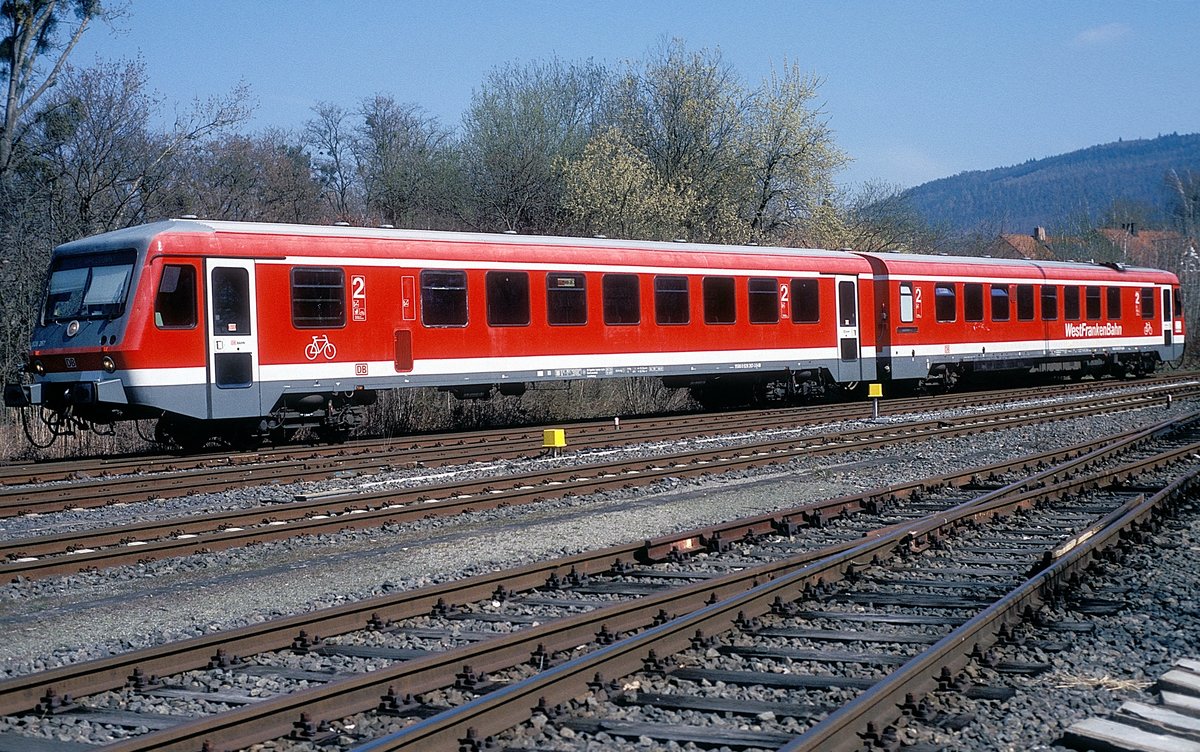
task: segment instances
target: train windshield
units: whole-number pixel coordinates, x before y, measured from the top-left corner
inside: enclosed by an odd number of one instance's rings
[[[136,254],[132,249],[90,254],[61,256],[55,259],[51,267],[49,286],[43,320],[48,323],[77,319],[113,319],[123,313]]]

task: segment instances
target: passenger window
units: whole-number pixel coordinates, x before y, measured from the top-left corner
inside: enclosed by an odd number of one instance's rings
[[[736,322],[735,289],[734,279],[729,277],[708,277],[703,279],[702,288],[705,324],[730,324]]]
[[[249,280],[249,273],[245,268],[219,267],[211,271],[211,290],[213,305],[212,315],[213,333],[221,335],[251,335]]]
[[[1153,287],[1144,287],[1140,289],[1141,305],[1141,314],[1143,319],[1151,319],[1155,318],[1155,296]]]
[[[966,283],[964,286],[964,320],[977,322],[983,320],[984,315],[983,294],[983,285],[979,283]]]
[[[1018,320],[1025,321],[1029,321],[1035,319],[1034,293],[1034,289],[1032,285],[1017,285],[1017,314]]]
[[[467,277],[464,271],[425,270],[420,273],[422,321],[426,327],[465,327],[468,322]]]
[[[1106,305],[1108,318],[1113,319],[1120,319],[1122,315],[1121,302],[1121,287],[1106,287]]]
[[[197,320],[196,274],[194,266],[186,265],[164,265],[155,300],[154,316],[156,326],[161,329],[187,329],[196,327]]]
[[[662,325],[670,325],[687,324],[690,320],[690,302],[688,278],[681,276],[656,276],[654,280],[654,295],[656,323]]]
[[[530,322],[529,276],[527,272],[503,271],[489,271],[485,276],[487,318],[489,326],[527,326]]]
[[[547,277],[547,320],[550,325],[582,325],[587,323],[586,277],[583,273],[549,273]]]
[[[1098,286],[1087,286],[1085,289],[1085,300],[1086,318],[1089,320],[1098,320],[1102,318],[1101,307],[1101,288]]]
[[[792,279],[790,283],[791,303],[791,318],[794,323],[815,323],[819,321],[820,315],[820,307],[819,284],[817,279],[809,278],[802,279]]]
[[[991,312],[991,321],[1008,321],[1010,318],[1010,300],[1009,289],[1007,285],[990,285]]]
[[[291,270],[291,298],[292,320],[294,328],[339,328],[345,325],[345,288],[344,271],[339,268],[312,268],[296,267]]]
[[[936,283],[935,288],[935,311],[937,322],[954,322],[957,318],[957,305],[955,285],[951,283]]]
[[[907,282],[899,283],[900,323],[911,323],[914,319],[914,305],[912,284]]]
[[[1041,297],[1042,319],[1046,321],[1053,321],[1058,319],[1058,288],[1054,285],[1043,285],[1041,289]]]
[[[1063,295],[1063,315],[1065,320],[1072,321],[1079,320],[1081,317],[1079,287],[1074,285],[1064,286]]]
[[[606,274],[602,279],[602,297],[605,325],[630,325],[640,323],[640,305],[639,280],[636,275],[624,274]]]
[[[773,324],[779,322],[779,299],[778,284],[774,278],[751,278],[748,283],[749,303],[749,319],[752,324]]]

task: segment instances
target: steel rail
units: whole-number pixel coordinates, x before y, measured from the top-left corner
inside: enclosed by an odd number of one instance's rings
[[[401,437],[363,439],[332,447],[300,446],[269,447],[250,452],[210,452],[187,455],[138,453],[58,460],[17,460],[0,466],[0,486],[75,479],[81,476],[111,475],[126,472],[169,471],[296,460],[302,461],[320,458],[342,459],[377,450],[409,452],[415,450],[466,446],[538,438],[547,426],[518,426],[467,432],[420,434]],[[654,429],[681,422],[704,428],[737,421],[743,416],[775,417],[825,415],[832,419],[857,419],[871,414],[871,407],[863,402],[827,405],[823,404],[716,413],[627,417],[621,422],[624,430]],[[951,395],[957,405],[975,406],[1016,399],[1034,399],[1067,395],[1081,391],[1112,390],[1132,387],[1163,388],[1196,380],[1197,374],[1161,375],[1133,382],[1115,380],[959,393]],[[891,414],[945,406],[946,395],[884,399],[881,403]],[[612,420],[567,421],[552,427],[565,427],[586,437],[612,431]]]
[[[480,455],[492,458],[521,458],[541,450],[541,429],[520,428],[463,434],[445,434],[405,439],[376,440],[346,447],[264,450],[256,453],[157,458],[124,458],[113,464],[80,462],[39,464],[37,473],[10,475],[0,466],[0,516],[70,508],[83,508],[177,496],[238,485],[259,484],[303,478],[325,478],[340,472],[373,472],[398,466],[442,466]],[[618,434],[610,422],[583,423],[572,429],[571,451],[678,437],[709,436],[731,431],[804,426],[831,420],[848,420],[868,418],[872,412],[864,402],[829,406],[633,419],[627,420]],[[1011,390],[954,396],[954,407],[979,407],[1015,398],[1038,399],[1081,392],[1094,395],[1099,383],[1107,393],[1131,386],[1123,382],[1100,382],[1094,384],[1027,390]],[[885,409],[892,414],[947,407],[945,396],[884,401]],[[1167,393],[1190,380],[1137,384],[1140,393]],[[17,482],[74,479],[74,483],[32,489],[13,486]],[[137,474],[112,475],[123,470]],[[96,475],[106,476],[95,480],[85,480]]]
[[[1113,403],[1104,398],[1043,406],[1042,411],[1029,408],[949,419],[888,425],[882,430],[871,428],[831,436],[801,437],[629,461],[579,466],[556,471],[509,476],[503,482],[493,478],[399,492],[390,491],[322,498],[316,500],[78,532],[63,535],[0,541],[0,576],[36,578],[75,573],[97,567],[154,561],[158,558],[216,551],[267,541],[414,520],[577,495],[635,484],[644,485],[660,477],[708,474],[782,462],[799,454],[814,455],[882,446],[903,437],[910,440],[1005,428],[1028,423],[1058,420],[1117,409],[1137,409],[1166,399],[1159,396],[1121,395]]]
[[[997,632],[1001,626],[1024,621],[1023,615],[1047,600],[1049,594],[1060,591],[1105,549],[1117,545],[1180,495],[1191,493],[1200,483],[1200,468],[1190,472],[1151,496],[1139,495],[1062,546],[1047,551],[1043,568],[1000,600],[948,634],[936,644],[780,749],[779,752],[856,752],[862,749],[862,733],[870,723],[881,729],[895,722],[908,696],[922,696],[937,686],[937,678],[946,668],[953,674],[965,667],[973,655],[980,654],[998,641]]]
[[[807,588],[842,579],[852,567],[864,566],[935,539],[970,520],[1029,507],[1041,499],[1092,485],[1132,469],[1128,465],[1116,471],[1106,471],[1097,478],[1082,479],[1005,498],[992,493],[912,524],[897,526],[894,530],[805,565],[765,583],[619,641],[499,689],[382,738],[355,748],[357,752],[394,752],[400,750],[454,750],[466,738],[483,739],[527,720],[538,706],[556,706],[585,694],[598,678],[620,678],[643,668],[652,649],[657,656],[668,656],[694,645],[694,640],[729,630],[742,620],[764,615],[776,600],[790,601],[800,597]],[[828,749],[861,750],[862,738],[841,730],[787,751]],[[920,663],[923,678],[907,686],[911,689],[928,689],[932,669],[940,670],[944,657],[916,658],[910,664]],[[968,657],[974,646],[961,637],[943,639],[934,648],[957,650]],[[1098,535],[1072,550],[1072,561],[1110,536]],[[1166,453],[1178,459],[1200,451],[1200,441]],[[1008,596],[988,610],[1009,617],[1013,607]],[[896,699],[896,689],[888,687],[888,701]],[[1187,476],[1194,479],[1200,469],[1193,469]],[[894,719],[897,704],[888,705]]]
[[[137,750],[196,750],[206,743],[212,748],[242,747],[287,733],[302,712],[312,719],[337,719],[374,707],[386,694],[418,694],[446,686],[463,664],[486,673],[508,668],[530,659],[531,645],[539,644],[539,653],[564,652],[590,642],[598,631],[621,633],[645,631],[496,691],[458,708],[417,724],[392,737],[382,749],[453,749],[471,727],[485,736],[511,726],[515,716],[527,717],[542,698],[552,705],[583,693],[596,675],[619,676],[640,668],[646,655],[644,642],[650,641],[665,655],[688,646],[694,637],[728,628],[741,618],[764,613],[776,597],[794,598],[805,586],[839,579],[849,566],[869,563],[874,557],[914,545],[978,515],[978,499],[910,525],[893,526],[864,541],[853,541],[633,601],[620,603],[472,645],[265,701],[212,718],[202,719],[107,746],[108,752],[133,752]],[[1014,510],[1034,504],[1048,489],[1023,491],[1031,482],[1029,478],[983,495],[991,515],[1005,506]],[[687,614],[653,627],[662,612]],[[1086,467],[1097,459],[1089,454],[1071,461],[1078,467]],[[1172,451],[1186,455],[1200,450],[1198,443]],[[1053,467],[1038,474],[1043,480],[1063,471]],[[1106,477],[1114,476],[1120,469],[1104,471]],[[1066,492],[1052,486],[1050,493]]]
[[[1136,447],[1170,430],[1176,421],[1170,421],[1095,439],[1077,445],[934,478],[928,478],[787,508],[769,513],[666,535],[640,542],[611,547],[396,594],[374,598],[102,659],[0,681],[0,715],[30,711],[46,694],[81,696],[119,688],[137,671],[146,676],[172,674],[205,666],[220,650],[230,657],[286,648],[301,631],[328,637],[362,629],[373,623],[422,616],[440,601],[454,607],[492,595],[499,586],[517,592],[542,586],[551,575],[563,577],[573,571],[585,575],[603,572],[616,563],[647,563],[664,560],[674,552],[688,553],[746,535],[790,529],[799,520],[806,526],[866,507],[942,487],[963,487],[1000,474],[1057,464],[1086,455],[1089,462]],[[1034,476],[1011,486],[1045,482],[1044,469]]]

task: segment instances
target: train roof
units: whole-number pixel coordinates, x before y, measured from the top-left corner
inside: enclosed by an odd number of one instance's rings
[[[1110,263],[996,258],[967,256],[926,255],[903,253],[861,253],[890,274],[957,274],[986,276],[998,272],[1016,277],[1025,276],[1036,278],[1072,275],[1077,276],[1110,279],[1115,275],[1126,275],[1139,277],[1161,275],[1174,278],[1170,273],[1157,269]]]
[[[113,231],[70,242],[58,247],[56,253],[80,253],[102,249],[133,248],[144,249],[157,237],[182,234],[282,236],[294,239],[317,238],[360,240],[424,241],[452,245],[484,244],[517,248],[570,249],[575,251],[606,250],[617,252],[654,252],[676,254],[718,254],[768,258],[798,258],[823,259],[858,266],[866,260],[892,274],[932,274],[941,273],[982,274],[999,269],[1013,276],[1055,276],[1069,272],[1087,277],[1110,278],[1114,275],[1149,276],[1162,275],[1173,279],[1175,275],[1155,269],[1089,262],[1074,262],[897,253],[872,253],[811,248],[654,241],[592,237],[578,237],[460,232],[364,227],[345,225],[318,225],[208,220],[182,218],[161,221]]]
[[[109,232],[70,242],[61,246],[57,250],[70,253],[86,249],[93,250],[99,245],[117,247],[144,246],[158,235],[180,233],[271,235],[295,237],[427,241],[451,243],[577,248],[581,247],[618,250],[647,250],[673,253],[686,252],[815,257],[857,260],[857,255],[846,250],[704,243],[654,241],[597,237],[582,237],[527,235],[504,233],[481,233],[362,227],[346,225],[317,225],[184,219],[167,220]]]

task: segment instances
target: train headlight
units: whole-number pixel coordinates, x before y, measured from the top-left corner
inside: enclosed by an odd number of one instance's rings
[[[116,369],[116,364],[112,357],[105,355],[101,361],[102,366],[105,371],[112,374]]]
[[[32,361],[30,368],[31,367],[32,372],[39,376],[45,375],[46,371],[44,364],[40,360],[36,359]]]

